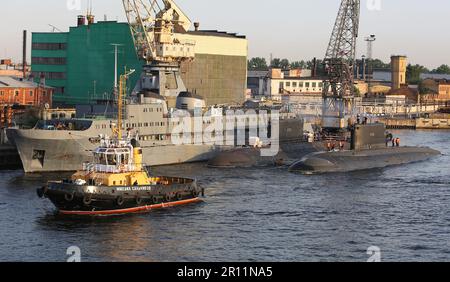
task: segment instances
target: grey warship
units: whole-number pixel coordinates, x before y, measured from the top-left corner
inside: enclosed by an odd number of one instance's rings
[[[93,116],[85,115],[90,118],[78,118],[66,120],[59,120],[39,121],[33,129],[20,129],[12,128],[7,130],[8,139],[12,141],[16,146],[23,165],[24,171],[28,173],[63,171],[75,171],[81,169],[81,164],[90,160],[92,152],[99,144],[101,137],[110,133],[117,120],[115,117],[116,113],[112,113],[110,117],[94,115],[97,110],[92,106],[88,106],[90,112]],[[194,162],[207,161],[221,152],[235,148],[235,146],[223,145],[217,145],[213,143],[175,145],[172,139],[172,132],[178,124],[173,117],[181,111],[191,111],[197,106],[204,107],[204,102],[201,97],[188,92],[180,93],[177,103],[181,109],[169,109],[165,97],[150,91],[144,91],[133,99],[129,100],[125,107],[124,127],[136,133],[142,148],[144,157],[148,166],[155,166]],[[293,134],[302,136],[303,120],[293,113],[282,113],[280,117],[280,139],[290,138]],[[222,114],[223,108],[203,109],[208,112]],[[236,128],[230,128],[231,133],[235,134]],[[224,137],[228,130],[224,130]],[[285,137],[283,132],[288,132]]]

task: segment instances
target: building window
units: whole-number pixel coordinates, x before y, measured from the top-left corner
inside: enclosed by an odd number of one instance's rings
[[[32,43],[32,49],[37,50],[66,50],[67,48],[67,44],[65,43],[38,43],[34,42],[36,43]]]
[[[29,93],[30,97],[33,97],[33,91],[30,91]]]
[[[66,58],[62,57],[33,57],[32,60],[32,64],[47,65],[65,65],[66,63]]]
[[[291,83],[290,82],[286,82],[286,87],[290,87],[291,85]]]
[[[19,90],[15,90],[15,95],[16,97],[19,96]]]
[[[65,80],[66,78],[66,73],[64,72],[33,72],[33,75],[36,77],[40,77],[41,73],[42,74],[44,75],[46,79],[55,80]]]
[[[303,88],[304,85],[303,82],[299,82],[299,87]]]
[[[297,87],[297,82],[293,82],[293,87]]]
[[[313,82],[312,85],[313,88],[316,88],[317,84],[316,82]]]
[[[308,82],[306,82],[305,85],[305,87],[309,88],[310,87],[310,83]]]
[[[4,96],[4,91],[0,91],[0,96]]]

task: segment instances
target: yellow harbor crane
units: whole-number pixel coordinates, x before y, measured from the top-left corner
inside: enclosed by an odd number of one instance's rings
[[[141,77],[133,91],[134,95],[144,90],[150,90],[166,97],[177,97],[179,93],[187,90],[180,76],[180,66],[181,62],[194,59],[195,55],[195,42],[191,40],[185,40],[179,35],[188,32],[192,24],[191,20],[187,16],[173,0],[122,0],[124,9],[126,14],[137,54],[145,63]]]

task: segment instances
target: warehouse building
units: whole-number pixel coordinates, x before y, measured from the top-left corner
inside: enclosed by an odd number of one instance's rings
[[[87,24],[80,18],[76,27],[71,27],[69,32],[57,33],[33,33],[32,40],[32,72],[35,77],[45,76],[47,84],[55,88],[53,102],[57,105],[69,105],[103,103],[111,99],[114,81],[114,44],[118,44],[118,57],[119,75],[124,72],[124,68],[137,70],[130,79],[129,84],[134,86],[139,78],[143,62],[139,61],[136,55],[128,24],[114,21],[102,21],[95,23],[89,20]],[[236,103],[244,102],[247,80],[247,64],[248,42],[244,36],[215,31],[204,31],[197,30],[182,34],[177,34],[177,37],[196,41],[196,56],[194,62],[185,62],[181,67],[182,77],[188,90],[204,97],[208,105]]]

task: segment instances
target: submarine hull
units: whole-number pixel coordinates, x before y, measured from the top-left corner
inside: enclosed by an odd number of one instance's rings
[[[298,172],[306,174],[314,174],[338,172],[346,172],[371,169],[378,168],[382,168],[390,166],[407,164],[417,162],[424,161],[441,154],[439,151],[424,147],[396,147],[390,148],[345,151],[313,153],[296,162],[290,166],[289,171],[294,172]]]
[[[277,154],[271,157],[264,157],[261,153],[261,149],[249,147],[236,149],[220,153],[208,162],[208,166],[214,168],[247,168],[254,167],[277,166],[291,165],[295,161],[313,152],[317,151],[313,144],[304,142],[287,142],[281,144]]]

